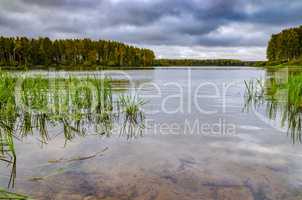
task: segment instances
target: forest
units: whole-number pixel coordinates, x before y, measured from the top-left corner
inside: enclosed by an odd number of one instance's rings
[[[301,60],[302,58],[302,26],[299,27],[293,28],[292,28],[284,30],[280,33],[272,35],[272,36],[269,42],[267,50],[267,58],[271,63],[274,62],[279,62],[279,63],[292,61],[297,60]]]
[[[194,59],[155,59],[155,55],[153,51],[145,48],[140,48],[115,41],[83,39],[60,39],[52,40],[46,37],[33,38],[21,37],[0,37],[0,68],[5,69],[16,69],[23,68],[28,69],[54,67],[65,69],[67,65],[69,69],[78,66],[94,69],[93,66],[103,66],[111,68],[118,67],[137,67],[160,66],[257,66],[287,64],[291,64],[302,65],[302,26],[284,30],[280,33],[272,35],[267,48],[267,62],[260,62],[244,61],[232,59],[208,59],[204,60]]]
[[[121,66],[125,67],[142,66],[151,66],[155,57],[154,52],[148,49],[139,48],[114,41],[110,41],[100,40],[96,41],[89,39],[71,39],[51,40],[48,38],[38,38],[36,39],[24,37],[0,37],[0,66],[10,69],[13,69],[22,66],[29,68],[36,66],[79,66],[77,65],[86,66],[98,65],[103,66]]]

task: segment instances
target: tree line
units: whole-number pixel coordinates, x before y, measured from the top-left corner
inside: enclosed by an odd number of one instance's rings
[[[272,36],[268,44],[267,53],[267,57],[270,62],[275,61],[288,61],[300,59],[302,58],[302,26],[299,27],[293,28],[292,28],[284,30],[280,33],[272,35]]]
[[[247,66],[252,65],[256,62],[245,61],[230,59],[209,59],[205,60],[193,59],[158,59],[154,61],[154,65],[157,66]]]
[[[89,66],[93,65],[110,66],[151,66],[155,57],[154,52],[148,49],[139,48],[114,41],[110,41],[100,40],[96,41],[89,39],[69,39],[51,40],[47,37],[34,39],[25,37],[0,37],[0,66],[5,66],[11,68],[19,66],[25,66],[29,67],[34,66],[45,66],[58,65],[73,66],[82,65]]]

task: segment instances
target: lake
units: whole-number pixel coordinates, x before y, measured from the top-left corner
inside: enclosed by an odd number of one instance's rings
[[[275,109],[268,108],[272,99],[269,95],[247,95],[247,90],[251,93],[249,83],[261,81],[267,84],[267,80],[286,81],[291,72],[285,69],[272,72],[265,69],[248,67],[171,67],[146,70],[109,71],[95,72],[30,72],[31,76],[38,74],[52,77],[72,75],[78,77],[110,77],[112,83],[113,99],[117,99],[119,94],[125,94],[142,99],[141,109],[144,116],[144,126],[134,126],[132,129],[125,128],[122,135],[119,129],[119,122],[115,123],[116,127],[108,134],[99,135],[94,132],[95,128],[90,126],[85,127],[86,134],[78,135],[67,141],[62,125],[54,126],[47,123],[47,139],[42,141],[38,130],[24,137],[14,138],[16,159],[15,166],[0,161],[0,187],[5,188],[9,185],[11,191],[29,195],[36,199],[90,199],[123,200],[129,199],[160,200],[164,199],[183,200],[189,199],[248,200],[280,199],[295,200],[302,199],[302,150],[298,135],[291,135],[286,128],[292,123],[282,120],[282,111],[277,104],[273,104]],[[139,127],[139,131],[129,135],[129,130],[134,132]],[[285,97],[286,93],[281,93],[280,97]],[[257,97],[256,104],[252,97]]]

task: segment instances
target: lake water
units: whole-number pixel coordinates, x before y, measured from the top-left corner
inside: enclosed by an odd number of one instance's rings
[[[90,199],[123,200],[129,199],[156,200],[194,200],[198,199],[211,200],[279,200],[302,200],[302,149],[299,143],[293,144],[291,139],[278,123],[268,119],[262,109],[245,111],[246,81],[266,78],[272,75],[264,69],[243,67],[195,68],[171,68],[147,70],[105,71],[105,75],[112,78],[115,93],[127,93],[141,97],[146,102],[142,109],[146,113],[145,128],[142,137],[128,138],[114,134],[109,137],[101,137],[90,132],[86,137],[77,137],[66,144],[61,127],[49,128],[50,139],[47,144],[42,145],[36,134],[15,141],[17,158],[15,186],[11,190],[32,196],[37,199]],[[0,162],[0,187],[6,188],[10,178],[11,166]],[[95,73],[89,72],[72,72],[73,75],[82,76],[90,75],[103,76],[104,72]]]

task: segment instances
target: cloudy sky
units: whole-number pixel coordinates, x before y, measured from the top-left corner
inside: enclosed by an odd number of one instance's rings
[[[265,59],[266,44],[271,34],[278,32],[287,27],[302,25],[302,0],[297,0],[0,0],[0,35],[9,36],[27,36],[32,37],[47,36],[53,39],[58,38],[84,38],[116,40],[153,49],[158,58],[237,58],[247,60],[261,60]]]

